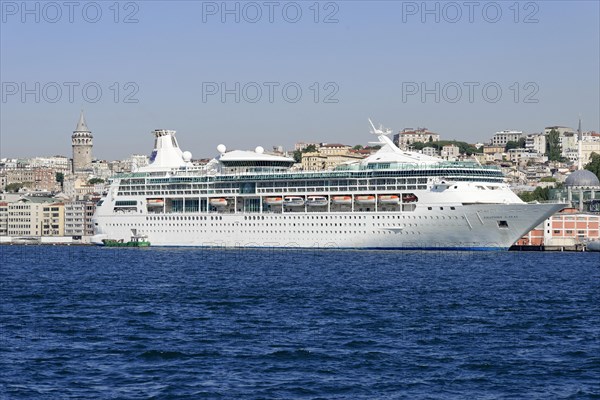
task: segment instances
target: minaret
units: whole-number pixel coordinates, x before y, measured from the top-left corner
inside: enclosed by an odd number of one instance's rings
[[[583,139],[581,125],[581,116],[579,117],[578,134],[578,170],[582,170],[583,169],[582,162],[582,143]]]
[[[92,151],[93,143],[92,141],[93,137],[85,122],[83,110],[82,109],[76,129],[72,134],[73,168],[73,173],[81,172],[92,168]]]

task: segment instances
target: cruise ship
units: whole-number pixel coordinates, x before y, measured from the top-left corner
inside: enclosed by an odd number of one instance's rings
[[[566,205],[543,203],[525,203],[509,189],[499,168],[466,161],[452,162],[418,153],[401,150],[389,138],[390,130],[378,129],[371,123],[380,150],[366,158],[325,171],[297,171],[291,158],[266,153],[260,145],[253,151],[228,151],[224,145],[217,146],[218,155],[204,166],[192,165],[192,153],[180,149],[174,130],[154,130],[154,145],[149,164],[132,173],[114,176],[98,205],[93,220],[95,228],[94,243],[101,244],[103,239],[127,240],[134,234],[144,235],[153,246],[244,247],[459,250],[506,250],[525,234]]]

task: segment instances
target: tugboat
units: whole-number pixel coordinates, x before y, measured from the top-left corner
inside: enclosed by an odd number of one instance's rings
[[[105,247],[150,247],[150,242],[146,239],[148,239],[147,235],[137,234],[134,229],[132,237],[131,235],[131,240],[126,242],[122,239],[118,240],[112,239],[103,239],[102,242]]]

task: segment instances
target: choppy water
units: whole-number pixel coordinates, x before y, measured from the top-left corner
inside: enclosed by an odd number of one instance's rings
[[[165,249],[113,249],[70,247],[38,247],[0,246],[0,398],[32,399],[169,398],[285,399],[552,398],[600,398],[600,259],[598,253],[485,253],[229,250]]]

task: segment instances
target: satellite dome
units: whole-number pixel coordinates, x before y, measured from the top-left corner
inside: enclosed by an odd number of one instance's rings
[[[186,163],[191,161],[192,157],[192,153],[188,151],[184,151],[182,155],[183,159]]]
[[[222,154],[226,152],[226,146],[223,144],[219,144],[217,147],[217,151]]]
[[[600,182],[598,178],[595,174],[590,171],[586,170],[577,170],[568,176],[565,181],[565,186],[600,186]]]
[[[255,148],[255,152],[258,154],[263,154],[264,152],[264,148],[260,146],[258,146]]]

